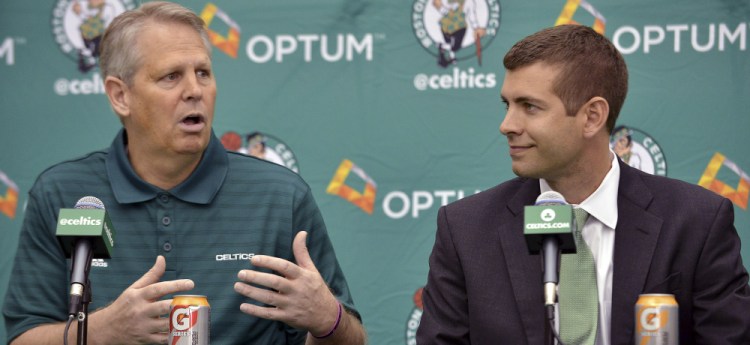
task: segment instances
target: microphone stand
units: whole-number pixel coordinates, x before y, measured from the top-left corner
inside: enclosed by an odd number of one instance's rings
[[[91,301],[92,294],[91,293],[91,283],[87,276],[86,279],[86,284],[87,288],[84,289],[84,293],[82,297],[81,306],[81,310],[78,314],[78,320],[77,343],[79,345],[86,345],[87,343],[88,310],[89,304]]]
[[[559,246],[558,239],[554,237],[547,237],[542,240],[542,250],[540,251],[542,262],[544,290],[545,312],[545,343],[551,345],[555,345],[555,304],[557,301],[557,284],[559,280],[559,266],[561,253]]]
[[[90,239],[83,239],[78,239],[75,243],[75,249],[72,257],[71,278],[71,289],[70,296],[69,315],[75,315],[78,321],[77,340],[77,345],[87,345],[88,309],[89,304],[92,298],[91,287],[89,276],[93,254],[92,245]]]
[[[544,344],[551,345],[555,345],[554,342],[554,335],[553,337],[551,326],[549,322],[545,322],[545,323]],[[545,320],[547,320],[549,310],[545,305]]]

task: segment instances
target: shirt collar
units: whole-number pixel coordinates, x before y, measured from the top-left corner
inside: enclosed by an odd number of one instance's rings
[[[617,223],[618,218],[617,199],[620,175],[620,168],[618,163],[616,154],[610,149],[610,156],[612,157],[611,166],[603,181],[593,193],[577,206],[583,209],[592,216],[609,228],[614,229]],[[540,179],[540,187],[541,193],[553,190],[544,179]]]
[[[209,204],[218,192],[223,183],[228,171],[228,158],[225,150],[212,131],[209,143],[198,166],[188,178],[180,184],[168,191],[172,195],[183,201],[200,204]],[[109,150],[106,160],[107,172],[114,195],[118,202],[124,204],[142,202],[155,198],[163,190],[146,182],[135,173],[128,159],[126,151],[127,134],[123,128],[115,138]]]

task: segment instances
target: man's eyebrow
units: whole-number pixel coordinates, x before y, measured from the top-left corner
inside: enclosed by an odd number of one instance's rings
[[[546,102],[545,102],[540,99],[528,96],[520,96],[512,99],[512,103],[516,104],[523,103],[525,103],[546,104]],[[501,95],[501,98],[503,102],[507,103],[511,102],[506,97]]]
[[[539,99],[532,97],[520,97],[516,99],[517,104],[518,103],[545,103],[540,99]]]

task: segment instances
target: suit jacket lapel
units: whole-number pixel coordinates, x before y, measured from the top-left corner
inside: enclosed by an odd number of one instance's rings
[[[542,265],[540,255],[529,255],[523,233],[523,214],[524,206],[533,204],[540,192],[538,180],[529,179],[524,181],[517,194],[508,201],[507,207],[511,220],[505,224],[498,224],[504,256],[516,302],[529,344],[543,344],[544,333],[539,330],[544,328],[545,323],[543,302]],[[500,218],[505,220],[505,216]]]
[[[619,161],[621,170],[618,193],[618,222],[616,226],[613,264],[611,338],[613,344],[631,344],[634,333],[634,309],[639,295],[643,290],[663,220],[648,213],[647,209],[653,197],[650,190],[641,179],[635,169],[628,166]]]

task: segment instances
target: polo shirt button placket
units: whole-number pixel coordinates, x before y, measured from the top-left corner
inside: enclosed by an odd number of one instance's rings
[[[162,249],[165,254],[169,253],[173,249],[173,245],[171,243],[169,239],[169,236],[166,236],[162,238],[163,243],[162,244]],[[172,221],[171,222],[171,218],[169,215],[165,215],[161,218],[161,222],[164,228],[168,228],[170,225]]]

